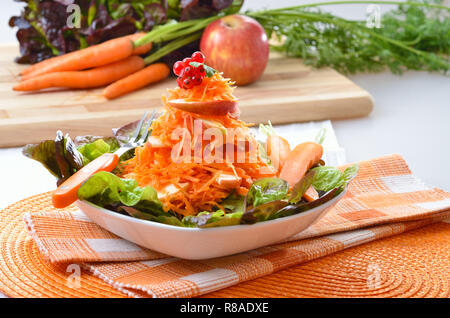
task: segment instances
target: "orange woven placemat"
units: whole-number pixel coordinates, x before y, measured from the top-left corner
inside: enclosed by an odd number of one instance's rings
[[[359,246],[260,278],[205,295],[207,297],[450,297],[450,223],[439,223],[400,235]],[[22,219],[24,212],[32,212],[52,210],[49,194],[44,193],[16,203],[0,212],[0,291],[12,297],[127,297],[101,280],[86,272],[82,272],[79,287],[75,288],[71,287],[68,278],[71,272],[66,272],[67,264],[55,265],[44,261],[33,240],[29,236]]]
[[[450,223],[438,223],[426,227],[358,246],[260,278],[205,295],[204,297],[403,297],[433,297],[448,298],[450,294]]]
[[[82,272],[80,288],[71,288],[68,277],[73,272],[66,272],[67,264],[56,265],[48,263],[44,260],[34,241],[29,236],[22,217],[25,212],[33,212],[51,210],[51,199],[48,193],[43,193],[18,202],[0,212],[0,291],[11,297],[127,297],[101,280],[89,274]]]

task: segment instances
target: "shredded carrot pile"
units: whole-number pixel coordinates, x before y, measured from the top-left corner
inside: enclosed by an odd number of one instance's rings
[[[220,201],[225,198],[233,191],[245,195],[255,179],[275,175],[274,169],[260,156],[258,143],[250,133],[246,123],[230,115],[222,116],[203,116],[187,112],[171,107],[166,104],[162,115],[154,121],[151,128],[152,132],[150,140],[144,146],[136,148],[134,157],[122,164],[121,177],[136,179],[140,186],[151,186],[158,191],[165,210],[175,212],[180,215],[194,215],[203,211],[210,211],[220,206]],[[223,134],[221,138],[204,139],[204,134],[210,127]],[[239,181],[231,185],[220,184],[219,180],[222,175],[234,176]],[[209,160],[205,155],[207,149],[212,155],[223,160]],[[171,191],[165,194],[166,187],[176,187],[176,191]],[[172,98],[175,90],[170,90]],[[234,128],[231,133],[226,128]],[[154,140],[159,141],[155,145]]]
[[[225,78],[219,73],[215,73],[212,77],[205,77],[200,85],[193,86],[192,88],[188,89],[177,87],[174,89],[168,89],[169,94],[168,98],[169,100],[176,99],[183,99],[187,101],[202,101],[225,100],[236,100],[236,98],[233,94],[233,84],[230,80]]]

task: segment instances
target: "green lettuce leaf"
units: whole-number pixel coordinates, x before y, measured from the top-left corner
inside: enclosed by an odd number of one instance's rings
[[[278,210],[273,213],[271,213],[267,219],[271,220],[283,217],[285,217],[304,212],[319,206],[323,204],[337,196],[341,192],[341,188],[334,188],[315,200],[310,202],[300,202],[296,204],[287,205]]]
[[[292,215],[306,211],[316,207],[332,199],[341,193],[349,182],[357,175],[358,169],[358,164],[348,167],[343,173],[338,168],[321,166],[311,169],[293,188],[288,198],[289,202],[285,201],[283,195],[278,199],[268,201],[260,205],[255,206],[243,214],[241,221],[244,224],[250,224]],[[311,202],[305,202],[301,197],[312,184],[321,194],[319,198]]]
[[[65,138],[62,132],[61,131],[57,131],[57,135],[55,141],[55,157],[58,164],[61,176],[61,180],[58,180],[58,185],[61,181],[65,180],[71,176],[72,172],[71,170],[69,161],[65,158]]]
[[[37,144],[28,144],[22,149],[22,153],[27,157],[39,162],[53,175],[58,179],[58,185],[64,181],[83,166],[83,156],[79,153],[71,139],[66,133],[65,137],[61,131],[57,131],[55,140],[45,140]]]
[[[29,144],[25,146],[22,150],[23,155],[39,162],[53,175],[58,178],[61,178],[61,174],[55,155],[55,140],[45,140],[38,144]]]
[[[129,215],[133,217],[145,220],[161,223],[171,225],[184,227],[185,226],[176,216],[168,215],[156,215],[156,216],[149,213],[146,213],[132,207],[124,206],[120,206],[117,210],[120,212],[124,211],[125,212]]]
[[[211,220],[201,227],[203,228],[207,228],[225,226],[229,226],[236,225],[240,224],[241,218],[243,214],[242,212],[237,212],[233,213],[229,213],[225,214],[221,217],[218,217]]]
[[[351,166],[347,168],[346,168],[343,174],[343,181],[344,183],[348,183],[354,178],[357,176],[359,169],[359,165],[357,164],[355,164]]]
[[[263,179],[256,180],[251,187],[247,196],[247,204],[252,205],[255,207],[262,204],[273,201],[285,199],[289,190],[289,186],[286,181],[278,178],[261,178]]]
[[[79,148],[87,144],[89,144],[101,139],[110,146],[112,152],[117,151],[115,150],[119,149],[120,145],[117,139],[113,136],[100,136],[87,135],[83,136],[79,136],[75,137],[74,141],[77,147]]]
[[[194,216],[187,216],[183,218],[182,223],[187,227],[196,227],[205,228],[214,227],[235,225],[240,224],[241,219],[243,212],[227,213],[221,210],[218,210],[214,212],[201,212]]]
[[[53,175],[58,179],[58,184],[60,184],[88,163],[105,153],[111,153],[116,151],[120,146],[119,141],[113,136],[108,137],[90,136],[77,136],[73,142],[68,133],[64,135],[61,131],[57,131],[55,140],[45,140],[37,144],[29,144],[23,147],[22,152],[25,156],[39,162]],[[125,158],[121,157],[122,161]]]
[[[338,187],[341,183],[343,179],[343,173],[338,169],[334,167],[326,166],[320,166],[312,169],[315,173],[313,183],[313,187],[317,190],[326,192],[334,188]]]
[[[316,171],[310,170],[293,188],[290,194],[289,199],[289,203],[295,204],[299,202],[308,189],[312,184],[314,180],[315,172]]]
[[[85,159],[84,164],[86,164],[94,160],[99,157],[105,153],[111,153],[119,148],[118,143],[115,139],[106,139],[99,138],[90,143],[87,143],[77,148],[79,152],[83,155],[84,159]]]
[[[239,212],[243,213],[245,210],[246,206],[245,201],[245,197],[237,194],[238,193],[232,192],[228,197],[221,201],[220,205],[224,208],[227,213],[232,213]]]
[[[280,200],[275,200],[262,204],[247,211],[243,214],[241,219],[241,223],[246,224],[251,224],[268,220],[272,215],[281,209],[287,206],[289,202]]]
[[[359,168],[358,164],[354,164],[346,169],[343,173],[338,169],[334,167],[324,166],[320,166],[312,169],[315,173],[313,182],[313,186],[316,190],[321,191],[327,192],[335,188],[343,188],[347,184],[357,175]]]
[[[68,134],[66,134],[64,138],[64,156],[68,162],[71,168],[71,174],[72,174],[83,167],[84,165],[84,160],[83,156],[78,150],[74,142],[73,142]]]
[[[102,207],[109,206],[122,205],[135,208],[140,211],[145,213],[149,213],[155,216],[159,216],[167,214],[162,210],[162,204],[158,199],[156,190],[148,186],[143,188],[139,187],[136,180],[132,179],[122,179],[111,173],[103,171],[100,171],[85,181],[78,191],[78,198],[82,200],[86,200]]]

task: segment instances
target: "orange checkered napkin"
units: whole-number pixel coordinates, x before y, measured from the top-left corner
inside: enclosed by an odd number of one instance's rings
[[[450,222],[450,193],[428,186],[413,176],[404,160],[398,155],[391,155],[367,161],[360,162],[360,170],[358,175],[349,186],[347,194],[325,217],[308,229],[279,244],[231,256],[201,261],[190,261],[173,258],[138,246],[122,239],[102,229],[91,221],[80,211],[75,209],[63,212],[46,211],[25,215],[25,221],[32,236],[42,253],[52,262],[77,262],[95,275],[131,296],[176,297],[187,297],[196,296],[269,274],[281,269],[339,251],[346,248],[403,232],[436,222],[445,221]]]

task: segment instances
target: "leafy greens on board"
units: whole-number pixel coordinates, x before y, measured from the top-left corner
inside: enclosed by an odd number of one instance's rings
[[[450,66],[449,60],[450,44],[448,33],[450,26],[449,8],[443,5],[443,0],[435,0],[389,1],[389,5],[398,5],[395,9],[382,14],[379,27],[367,27],[367,21],[348,20],[317,9],[325,5],[376,4],[387,4],[382,1],[346,0],[304,4],[284,8],[268,9],[252,12],[240,12],[244,0],[53,0],[19,0],[27,3],[20,16],[12,17],[9,22],[11,27],[18,27],[17,37],[20,43],[21,55],[16,61],[20,63],[34,63],[54,56],[83,48],[116,37],[141,31],[156,30],[160,27],[193,19],[202,27],[193,28],[191,33],[179,29],[175,34],[166,33],[173,41],[169,43],[155,43],[151,61],[161,60],[171,66],[176,61],[198,50],[199,44],[197,33],[207,26],[204,22],[212,17],[238,13],[253,17],[264,27],[269,38],[278,38],[278,43],[273,48],[290,56],[302,58],[303,62],[317,68],[327,66],[334,68],[343,73],[370,72],[382,71],[387,67],[392,72],[398,74],[408,69],[447,72]],[[69,14],[65,8],[70,2],[80,5],[82,15],[80,28],[70,28],[65,25]]]
[[[15,0],[27,3],[20,15],[11,17],[9,21],[9,26],[18,28],[17,36],[20,46],[21,56],[15,60],[19,63],[36,63],[51,57],[81,49],[118,37],[142,31],[150,31],[156,26],[173,21],[184,21],[212,16],[227,9],[238,11],[243,1],[223,0],[206,1],[201,0],[68,0]],[[78,21],[72,19],[74,11],[66,10],[69,4],[79,5],[81,15],[78,26],[74,24]],[[70,28],[67,24],[67,20],[72,20],[74,26]]]

